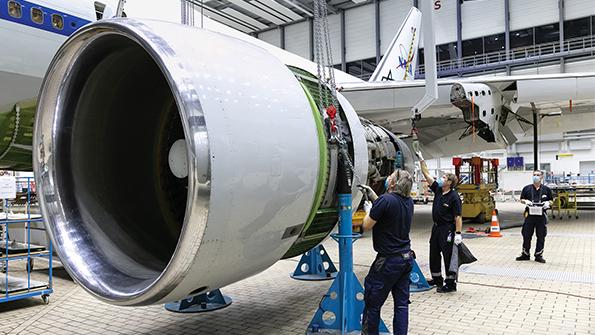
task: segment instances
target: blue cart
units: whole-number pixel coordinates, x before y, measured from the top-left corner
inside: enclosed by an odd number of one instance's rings
[[[0,218],[0,229],[2,232],[2,238],[0,242],[0,260],[2,264],[3,275],[0,275],[0,303],[10,301],[38,296],[41,297],[44,303],[48,304],[50,295],[53,291],[52,286],[52,246],[50,241],[48,247],[31,244],[31,225],[37,222],[42,223],[43,219],[40,217],[32,218],[31,213],[31,203],[35,193],[32,189],[34,186],[33,177],[24,177],[16,179],[17,188],[21,191],[17,193],[17,199],[12,200],[12,205],[19,201],[18,198],[27,198],[24,202],[25,210],[24,218],[12,219],[8,219],[7,208],[11,207],[9,199],[3,199],[3,207],[5,211],[5,215]],[[49,264],[48,269],[48,280],[44,281],[32,280],[31,275],[35,259],[46,258]],[[24,232],[26,237],[24,242],[11,241],[9,237],[9,227],[15,225],[24,225]],[[26,260],[26,278],[22,273],[15,275],[14,266],[11,266],[11,262],[20,261]]]

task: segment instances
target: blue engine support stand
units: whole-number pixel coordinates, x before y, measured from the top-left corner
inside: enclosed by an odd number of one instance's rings
[[[428,283],[420,268],[414,259],[413,268],[410,274],[410,292],[421,292],[429,290],[433,287],[428,284]]]
[[[326,250],[322,245],[319,245],[303,254],[294,272],[290,276],[294,279],[308,281],[318,281],[334,279],[337,275],[337,270]]]
[[[353,271],[353,242],[362,235],[352,233],[352,194],[339,194],[339,233],[331,235],[339,244],[340,263],[340,270],[327,293],[320,302],[319,307],[309,325],[306,334],[312,334],[319,333],[360,334],[362,327],[361,323],[364,306],[364,290]],[[389,334],[386,325],[381,320],[380,329],[381,333]]]
[[[165,304],[165,308],[169,311],[181,313],[199,313],[213,311],[227,307],[232,304],[232,299],[228,296],[223,295],[219,289],[216,290],[187,298],[182,300]]]

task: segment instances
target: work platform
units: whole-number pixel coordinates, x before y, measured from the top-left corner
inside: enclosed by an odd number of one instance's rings
[[[558,185],[548,185],[552,190],[555,196],[562,194],[566,194],[566,200],[574,201],[572,199],[574,196],[576,199],[576,205],[578,210],[582,210],[586,209],[591,210],[595,209],[595,184],[581,185],[567,185],[562,184]]]

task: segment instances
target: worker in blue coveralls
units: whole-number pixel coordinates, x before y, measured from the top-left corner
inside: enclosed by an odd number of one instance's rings
[[[522,229],[523,243],[522,254],[515,259],[518,261],[530,260],[530,251],[532,237],[535,231],[537,240],[534,258],[536,262],[542,263],[546,262],[543,255],[545,240],[547,233],[547,219],[546,210],[550,208],[550,203],[553,199],[553,197],[551,189],[542,184],[543,174],[540,170],[533,171],[532,184],[525,186],[522,190],[520,199],[522,203],[526,205],[524,213],[525,218]]]
[[[458,183],[458,177],[450,172],[435,180],[430,174],[427,166],[420,151],[415,151],[419,159],[421,170],[427,182],[434,194],[432,213],[433,225],[430,238],[430,247],[429,260],[432,279],[427,282],[431,285],[436,285],[438,293],[456,292],[456,273],[449,271],[453,247],[453,243],[459,245],[462,241],[462,203],[459,194],[453,189]],[[444,266],[446,270],[446,280],[442,277],[441,254],[444,261]]]
[[[396,170],[386,180],[385,184],[387,192],[379,197],[369,186],[359,185],[373,203],[366,201],[364,208],[367,213],[363,221],[362,227],[364,231],[373,230],[373,246],[377,254],[364,281],[365,290],[364,299],[365,305],[362,323],[362,334],[370,335],[379,334],[380,311],[390,292],[394,300],[394,309],[393,328],[394,334],[407,334],[408,330],[409,280],[409,276],[413,266],[409,235],[413,216],[413,201],[410,195],[413,180],[410,174],[404,170]]]

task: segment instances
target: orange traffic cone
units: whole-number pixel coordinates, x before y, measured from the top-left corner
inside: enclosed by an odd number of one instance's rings
[[[489,237],[502,237],[502,235],[500,232],[500,228],[499,223],[496,212],[494,209],[492,216],[490,231]]]

